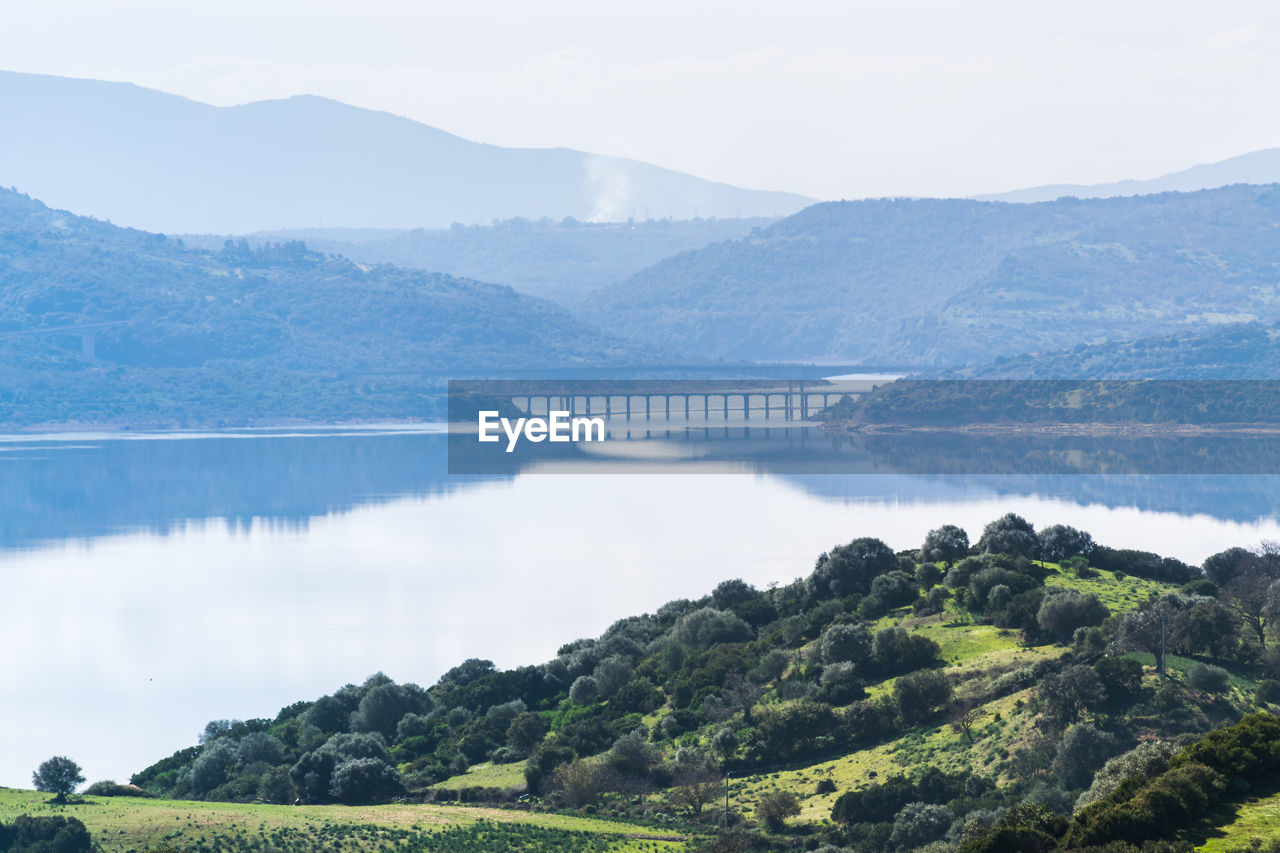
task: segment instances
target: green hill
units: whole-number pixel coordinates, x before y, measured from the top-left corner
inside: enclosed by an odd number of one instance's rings
[[[521,292],[573,304],[591,291],[618,282],[663,259],[716,242],[735,239],[773,223],[773,218],[596,222],[513,219],[486,225],[456,225],[447,229],[302,229],[246,235],[251,243],[301,240],[314,250],[341,255],[363,263],[385,263],[509,285]],[[217,249],[225,238],[189,237],[185,239]]]
[[[1034,355],[1005,356],[988,364],[954,371],[955,376],[980,379],[1072,379],[1076,378],[1137,379],[1273,379],[1280,375],[1280,328],[1277,324],[1237,323],[1210,330],[1078,346]]]
[[[1274,186],[1234,186],[1197,192],[1091,200],[1068,199],[1025,205],[960,200],[892,199],[816,204],[753,235],[673,257],[589,297],[585,316],[637,339],[730,359],[845,360],[849,363],[947,366],[989,362],[993,357],[1200,329],[1231,321],[1274,322],[1280,315],[1276,286],[1280,249],[1272,234],[1280,215],[1280,194]]]
[[[518,294],[507,287],[387,266],[366,266],[311,251],[298,242],[259,246],[229,242],[217,251],[196,250],[163,235],[127,229],[53,209],[13,191],[0,191],[0,418],[10,424],[72,423],[153,425],[238,424],[298,419],[316,421],[429,417],[443,407],[425,397],[423,376],[465,368],[546,367],[652,361],[655,355],[598,332],[548,302]]]
[[[484,660],[465,660],[428,688],[376,676],[259,720],[210,722],[199,743],[137,772],[131,782],[167,800],[137,803],[138,810],[172,810],[189,800],[197,827],[213,802],[246,803],[246,828],[290,818],[385,821],[390,815],[366,804],[395,801],[405,828],[431,819],[445,803],[468,807],[459,814],[515,822],[586,818],[623,821],[623,831],[685,837],[721,849],[813,849],[824,844],[855,851],[956,849],[1024,823],[1055,839],[1089,816],[1084,805],[1134,793],[1124,770],[1139,765],[1156,778],[1184,746],[1280,699],[1268,590],[1280,575],[1280,555],[1234,549],[1210,558],[1201,569],[1159,555],[1100,547],[1085,532],[1057,525],[1038,530],[1011,514],[989,524],[976,543],[950,525],[932,531],[920,549],[895,554],[876,539],[857,539],[821,555],[808,576],[764,591],[730,579],[701,599],[672,601],[655,612],[620,620],[599,637],[567,642],[553,661],[502,672]],[[544,839],[528,849],[581,849]],[[728,773],[730,831],[721,830]],[[277,810],[252,804],[297,802],[307,808]],[[1158,673],[1163,629],[1167,678]]]

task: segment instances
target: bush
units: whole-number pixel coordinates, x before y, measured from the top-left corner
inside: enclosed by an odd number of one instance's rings
[[[1023,518],[1013,513],[1009,513],[985,526],[982,536],[977,543],[979,550],[988,553],[1002,553],[1027,556],[1035,555],[1040,547],[1033,526]]]
[[[130,797],[153,798],[156,794],[132,784],[124,785],[111,780],[103,780],[94,783],[84,790],[84,794],[90,796],[115,797]]]
[[[1226,692],[1230,684],[1230,674],[1224,669],[1217,666],[1205,664],[1197,664],[1188,672],[1187,683],[1196,690],[1212,694],[1220,694]]]
[[[865,625],[853,625],[845,623],[835,623],[824,630],[819,643],[822,658],[825,663],[851,662],[856,665],[863,663],[871,655],[872,643],[871,633]]]
[[[865,595],[875,577],[899,568],[897,556],[884,542],[873,538],[861,538],[821,555],[807,581],[808,588],[815,598],[843,597],[855,594]]]
[[[895,816],[890,841],[895,847],[904,850],[911,850],[942,838],[950,827],[953,819],[951,812],[946,808],[940,805],[918,802],[906,804]]]
[[[941,672],[929,670],[923,670],[900,677],[894,684],[893,695],[900,715],[906,723],[917,723],[926,719],[940,707],[950,701],[952,693],[952,686],[946,676]]]
[[[1259,683],[1255,693],[1256,701],[1261,704],[1280,704],[1280,681],[1272,679],[1265,679]]]
[[[1078,628],[1100,625],[1110,613],[1095,595],[1086,595],[1073,590],[1063,590],[1045,595],[1041,603],[1037,616],[1037,625],[1047,634],[1060,643],[1068,642]]]
[[[732,612],[719,610],[709,607],[704,607],[680,618],[673,630],[674,638],[679,642],[693,649],[706,649],[721,643],[743,642],[752,638],[751,627],[740,617]]]
[[[45,817],[19,816],[10,825],[0,824],[0,850],[16,853],[92,853],[94,846],[86,827],[78,819],[59,816]]]
[[[1167,770],[1170,758],[1177,752],[1177,747],[1169,741],[1154,741],[1141,744],[1132,750],[1108,760],[1094,776],[1090,787],[1078,798],[1075,808],[1077,812],[1090,804],[1107,798],[1126,780],[1133,777],[1152,778]]]
[[[374,758],[358,758],[345,761],[336,766],[331,777],[330,794],[336,800],[348,804],[384,802],[404,792],[402,781],[395,769],[382,760]]]
[[[577,705],[587,705],[596,701],[600,693],[597,680],[592,675],[584,675],[577,678],[572,684],[568,694],[570,701]]]
[[[799,802],[795,795],[789,791],[773,791],[762,796],[754,811],[766,828],[773,832],[781,832],[785,827],[785,818],[799,815],[801,810]]]

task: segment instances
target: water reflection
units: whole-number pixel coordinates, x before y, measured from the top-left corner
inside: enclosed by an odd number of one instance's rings
[[[569,638],[597,634],[616,618],[655,608],[673,597],[698,597],[724,578],[741,577],[759,585],[807,574],[817,553],[860,535],[878,535],[895,548],[915,547],[932,526],[956,522],[976,536],[982,524],[1007,511],[1019,512],[1038,525],[1060,522],[1083,527],[1108,546],[1150,549],[1195,562],[1224,547],[1280,537],[1274,515],[1277,477],[990,477],[776,474],[750,461],[711,460],[705,473],[653,476],[533,475],[457,480],[446,475],[442,435],[393,434],[118,441],[104,439],[7,443],[0,452],[1,622],[7,642],[0,693],[8,724],[0,732],[0,785],[26,785],[36,763],[54,753],[71,754],[92,778],[120,778],[191,742],[208,718],[264,716],[299,698],[311,698],[381,669],[398,679],[429,683],[465,657],[487,657],[506,667],[546,660]]]

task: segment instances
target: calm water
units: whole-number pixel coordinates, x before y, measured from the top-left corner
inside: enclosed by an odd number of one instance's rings
[[[894,548],[912,547],[941,522],[961,524],[975,539],[983,524],[1006,511],[1019,512],[1038,525],[1061,522],[1085,528],[1106,545],[1147,549],[1197,562],[1223,547],[1279,537],[1280,478],[1256,476],[946,476],[781,474],[766,464],[714,461],[659,475],[540,474],[537,467],[490,479],[447,476],[443,437],[434,433],[372,432],[134,439],[88,436],[0,441],[0,620],[6,639],[0,683],[0,785],[29,786],[32,768],[53,753],[79,760],[90,779],[120,779],[178,748],[191,745],[207,719],[270,716],[292,700],[312,698],[382,669],[396,679],[430,684],[449,666],[478,655],[505,667],[545,661],[568,639],[598,633],[618,617],[653,609],[671,598],[700,596],[725,577],[741,577],[760,585],[806,575],[819,552],[860,535],[880,536]]]

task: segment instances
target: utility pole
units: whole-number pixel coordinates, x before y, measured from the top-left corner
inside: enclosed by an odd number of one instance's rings
[[[1159,669],[1162,680],[1167,680],[1166,663],[1166,614],[1162,609],[1161,614],[1161,641],[1160,664]]]
[[[726,769],[725,776],[725,793],[724,816],[724,827],[727,831],[729,816],[729,784],[730,774]]]

